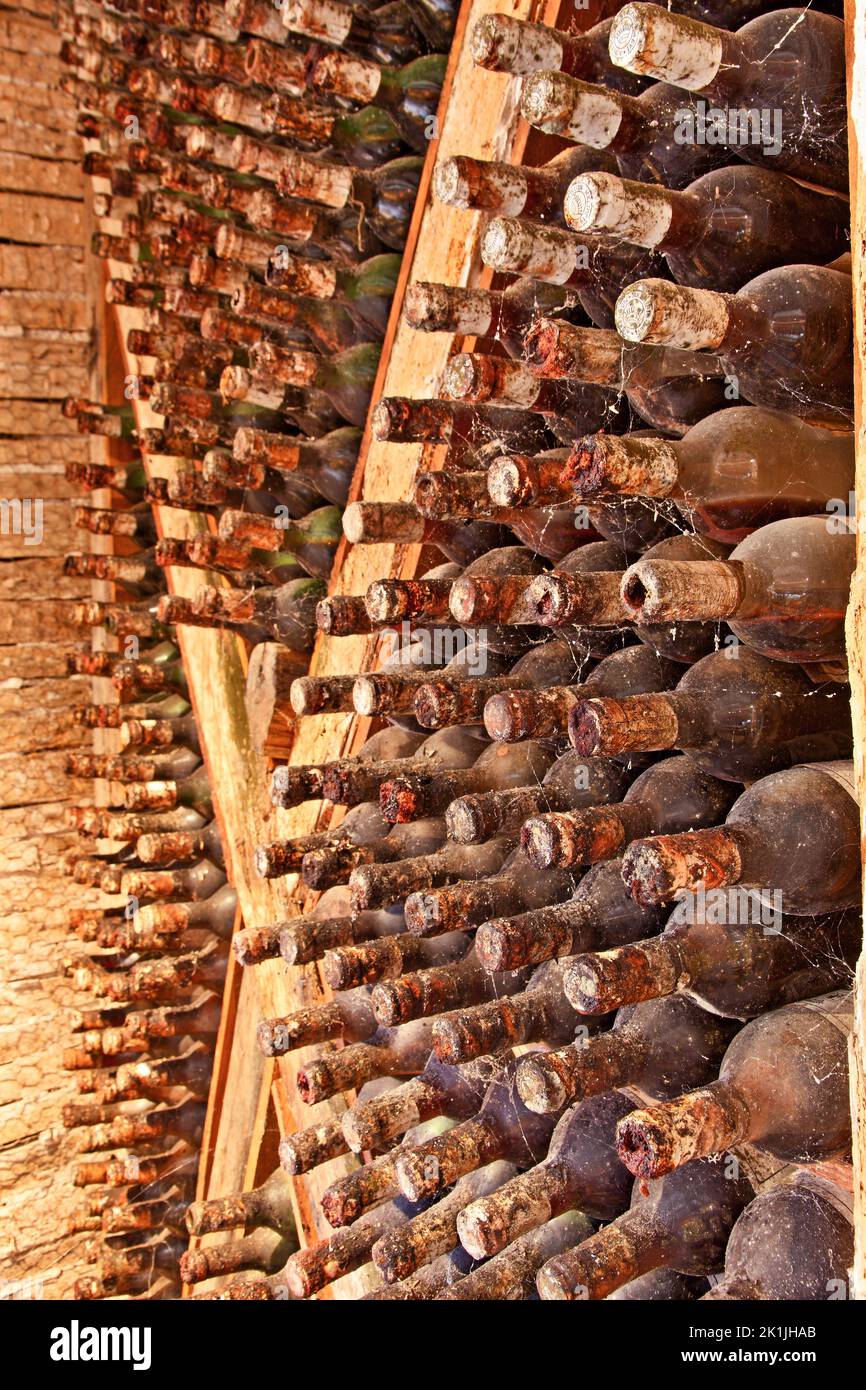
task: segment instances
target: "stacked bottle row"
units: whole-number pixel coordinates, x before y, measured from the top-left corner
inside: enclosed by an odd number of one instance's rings
[[[238,1202],[250,1227],[278,1227],[292,1178],[351,1150],[367,1161],[326,1188],[322,1206],[335,1234],[320,1244],[256,1267],[241,1242],[224,1248],[219,1273],[260,1270],[211,1297],[306,1298],[362,1266],[381,1276],[375,1298],[830,1299],[844,1297],[853,1245],[847,1052],[852,1025],[851,973],[861,946],[859,820],[853,777],[843,624],[855,550],[847,513],[853,478],[847,217],[842,22],[815,9],[734,15],[629,4],[585,35],[488,15],[468,38],[478,64],[519,77],[523,116],[565,145],[543,169],[452,158],[433,173],[438,198],[488,213],[481,259],[511,280],[500,290],[411,284],[404,313],[413,328],[482,340],[450,358],[437,400],[380,399],[371,419],[382,441],[447,444],[443,470],[418,475],[411,503],[352,503],[343,526],[353,544],[412,538],[440,546],[444,564],[414,580],[379,579],[363,594],[324,600],[316,620],[331,637],[398,628],[405,638],[372,672],[296,680],[289,696],[296,716],[352,710],[377,722],[356,756],[274,770],[271,796],[277,809],[323,799],[336,808],[329,831],[260,845],[255,866],[265,876],[296,874],[321,896],[308,915],[239,932],[234,946],[241,963],[317,964],[333,994],[328,1004],[260,1022],[259,1043],[268,1056],[325,1044],[298,1072],[298,1096],[308,1104],[345,1094],[348,1112],[283,1139],[280,1169],[257,1191],[188,1211],[191,1231],[237,1225]],[[779,149],[674,135],[710,105],[780,112]],[[805,84],[821,86],[821,115],[802,121]]]
[[[64,51],[85,145],[85,170],[95,181],[98,230],[92,249],[110,263],[107,300],[136,310],[141,326],[128,330],[126,349],[142,365],[127,390],[164,420],[159,428],[137,428],[134,409],[69,399],[64,407],[83,431],[129,441],[129,467],[75,469],[84,487],[109,486],[136,503],[136,519],[91,516],[90,526],[147,540],[135,574],[117,561],[99,562],[106,575],[143,583],[155,566],[189,566],[226,577],[231,588],[204,587],[194,600],[173,603],[170,620],[237,630],[255,643],[276,636],[294,650],[298,673],[306,667],[314,629],[310,610],[326,590],[426,149],[433,135],[455,8],[446,0],[399,0],[379,11],[311,0],[278,10],[264,0],[194,8],[171,0],[142,4],[72,0]],[[193,539],[157,538],[138,502],[174,506],[215,520]],[[145,478],[143,460],[151,457],[175,459],[173,476]]]
[[[81,1099],[66,1106],[63,1118],[82,1157],[75,1181],[87,1189],[85,1201],[70,1222],[70,1232],[93,1232],[84,1247],[85,1260],[96,1267],[78,1279],[77,1297],[177,1297],[180,1289],[178,1261],[188,1245],[183,1218],[195,1186],[229,946],[237,911],[237,895],[227,880],[224,854],[174,628],[156,617],[162,573],[140,574],[134,584],[116,576],[111,599],[78,602],[74,618],[88,638],[69,660],[74,671],[110,681],[111,700],[77,707],[74,717],[94,731],[95,752],[67,755],[68,775],[94,779],[94,803],[70,809],[69,821],[81,834],[81,846],[66,863],[73,880],[93,888],[93,907],[76,911],[69,925],[83,945],[63,966],[92,1003],[76,1013],[64,1065],[75,1074]],[[118,567],[139,565],[150,517],[139,508],[102,510],[81,506],[75,512],[88,539],[107,530],[93,526],[94,517],[135,524],[112,526],[115,554],[109,557],[84,552],[75,562],[113,560]]]

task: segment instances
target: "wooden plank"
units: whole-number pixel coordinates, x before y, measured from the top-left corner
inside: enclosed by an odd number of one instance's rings
[[[851,196],[855,347],[855,435],[857,452],[855,485],[858,521],[857,566],[852,585],[847,631],[854,731],[854,759],[861,809],[861,848],[866,852],[866,538],[866,438],[864,434],[864,372],[866,368],[866,256],[863,243],[866,236],[866,62],[866,0],[847,0],[845,10],[849,92],[849,152]],[[857,1299],[866,1299],[866,947],[855,972],[855,1028],[850,1051],[854,1181],[855,1251],[850,1294]]]

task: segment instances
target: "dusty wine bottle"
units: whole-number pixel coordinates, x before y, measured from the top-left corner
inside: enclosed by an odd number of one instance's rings
[[[733,1175],[723,1163],[695,1163],[651,1185],[635,1183],[630,1210],[577,1246],[547,1262],[539,1272],[537,1286],[543,1300],[600,1299],[647,1271],[664,1264],[687,1274],[710,1274],[722,1267],[726,1242],[735,1221],[754,1194],[747,1179]]]
[[[663,1104],[632,1112],[619,1126],[618,1153],[631,1172],[643,1179],[662,1176],[684,1166],[694,1168],[693,1159],[713,1155],[746,1141],[773,1157],[791,1162],[817,1161],[847,1147],[850,1134],[847,1051],[853,1018],[851,993],[836,992],[761,1015],[746,1025],[728,1047],[717,1081]]]

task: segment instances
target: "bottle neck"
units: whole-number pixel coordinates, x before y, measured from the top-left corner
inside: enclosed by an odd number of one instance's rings
[[[626,1117],[619,1125],[617,1149],[620,1158],[635,1176],[644,1179],[660,1177],[696,1159],[722,1153],[749,1138],[753,1128],[753,1119],[747,1098],[731,1082],[720,1079],[706,1087],[647,1110],[636,1110]]]
[[[690,976],[676,941],[661,938],[618,948],[598,954],[588,954],[577,958],[567,970],[564,983],[568,998],[579,1011],[591,1014],[602,1014],[617,1008],[670,994],[689,983]]]
[[[620,1287],[665,1263],[670,1248],[665,1230],[644,1212],[631,1210],[572,1250],[556,1256],[541,1269],[538,1281],[539,1292],[544,1300],[603,1299]]]

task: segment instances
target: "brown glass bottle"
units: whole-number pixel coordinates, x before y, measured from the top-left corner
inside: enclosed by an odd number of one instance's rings
[[[435,729],[444,725],[480,720],[488,701],[497,693],[540,688],[578,677],[588,663],[581,646],[569,633],[565,641],[556,639],[533,647],[516,661],[505,675],[505,659],[478,647],[470,649],[466,675],[459,668],[456,659],[439,673],[428,673],[414,683],[413,706],[415,718],[422,727]],[[483,664],[486,668],[485,674],[477,674],[477,667]],[[486,659],[482,662],[479,658],[482,650]]]
[[[551,751],[535,741],[526,741],[518,745],[487,745],[472,766],[455,769],[435,768],[429,773],[408,773],[383,781],[380,790],[380,805],[386,820],[405,821],[444,812],[455,798],[466,794],[535,786],[549,769],[554,759]]]
[[[441,521],[427,519],[413,506],[403,503],[352,502],[343,512],[343,531],[350,544],[408,543],[412,542],[435,545],[448,560],[463,566],[478,560],[481,556],[498,547],[503,538],[500,527],[482,521],[467,525],[448,519]]]
[[[585,381],[623,393],[634,411],[651,427],[679,436],[685,433],[689,427],[729,405],[732,392],[729,375],[718,356],[647,344],[627,344],[611,329],[576,326],[564,320],[538,315],[525,339],[523,356],[530,371],[543,378]]]
[[[580,684],[571,686],[553,685],[544,690],[514,690],[491,697],[484,709],[485,729],[496,742],[512,743],[525,738],[561,738],[572,708],[584,698],[594,698],[590,692],[610,693],[613,698],[628,698],[632,693],[656,690],[678,673],[678,667],[645,646],[631,646],[610,655],[588,672]]]
[[[683,889],[715,889],[737,884],[756,889],[764,902],[772,902],[773,889],[781,892],[785,912],[805,916],[854,906],[859,898],[859,869],[854,832],[858,815],[852,763],[802,764],[759,780],[737,799],[724,826],[634,842],[626,853],[623,866],[624,880],[636,898],[653,901],[669,899]],[[804,839],[804,817],[810,833]]]
[[[461,1176],[497,1159],[504,1158],[523,1167],[539,1161],[545,1154],[557,1117],[535,1115],[524,1107],[517,1094],[513,1082],[517,1063],[515,1059],[507,1065],[492,1082],[475,1117],[464,1121],[439,1137],[400,1152],[396,1162],[397,1181],[404,1195],[414,1201],[431,1196],[457,1180]]]
[[[523,1061],[517,1076],[518,1090],[525,1104],[533,1111],[559,1110],[564,1104],[622,1087],[652,1100],[665,1100],[713,1079],[727,1047],[737,1030],[737,1024],[720,1018],[679,994],[660,1000],[650,1000],[619,1010],[610,1032],[569,1045],[558,1051],[539,1053]]]
[[[376,1032],[377,1024],[369,999],[369,991],[363,986],[337,994],[325,1004],[309,1006],[279,1018],[263,1018],[258,1025],[257,1036],[259,1047],[265,1056],[281,1056],[290,1051],[336,1037],[350,1044],[370,1037]]]
[[[295,1231],[290,1196],[291,1184],[282,1168],[278,1167],[262,1184],[250,1191],[193,1203],[187,1208],[185,1222],[187,1231],[192,1235],[199,1236],[212,1232],[242,1227],[264,1227],[290,1236]]]
[[[370,942],[332,948],[323,959],[322,974],[331,989],[342,990],[399,978],[407,971],[435,965],[446,965],[464,958],[469,948],[469,939],[464,932],[447,933],[434,941],[424,941],[409,933],[400,932]]]
[[[366,1101],[358,1100],[343,1117],[342,1130],[351,1150],[356,1153],[381,1147],[414,1126],[436,1116],[457,1120],[465,1119],[475,1114],[493,1077],[507,1061],[507,1054],[487,1057],[454,1066],[442,1062],[432,1053],[419,1075],[393,1089]]]
[[[365,910],[404,898],[421,890],[454,882],[485,878],[501,869],[516,841],[514,836],[497,838],[481,845],[466,846],[448,843],[431,855],[399,860],[392,864],[362,866],[352,872],[349,883],[350,895],[353,911]]]
[[[630,841],[650,835],[663,835],[716,825],[730,809],[736,797],[735,785],[709,776],[685,756],[665,759],[646,770],[631,784],[621,802],[595,807],[588,805],[572,810],[555,810],[530,816],[521,829],[521,842],[530,860],[541,868],[589,864],[619,855]]]
[[[467,1204],[456,1220],[460,1241],[469,1254],[478,1260],[496,1254],[523,1234],[574,1208],[597,1220],[607,1221],[620,1215],[629,1201],[631,1186],[629,1176],[617,1159],[614,1141],[617,1123],[628,1112],[629,1100],[615,1090],[574,1106],[562,1115],[552,1135],[547,1158],[524,1173],[511,1179],[491,1194],[479,1197]]]
[[[580,881],[570,900],[542,903],[530,910],[507,917],[491,916],[480,925],[474,941],[479,960],[490,970],[514,969],[524,965],[538,964],[556,957],[569,956],[586,949],[589,942],[595,949],[640,939],[656,930],[664,919],[664,912],[656,906],[638,904],[627,892],[622,881],[622,860],[610,860],[594,865]]]
[[[722,1267],[726,1243],[734,1222],[752,1198],[752,1188],[746,1179],[731,1175],[724,1163],[695,1163],[652,1184],[635,1183],[630,1210],[573,1249],[548,1261],[539,1272],[537,1286],[543,1300],[602,1299],[634,1278],[662,1265],[693,1275],[713,1273]]]
[[[610,34],[610,57],[617,66],[698,92],[713,106],[779,111],[779,127],[777,143],[737,142],[737,153],[748,160],[763,163],[820,186],[847,191],[845,59],[843,23],[838,18],[811,10],[794,24],[784,9],[754,18],[734,33],[679,15],[672,15],[656,5],[628,5],[615,17]],[[804,126],[801,119],[804,90],[819,114]]]
[[[606,328],[614,327],[613,310],[621,288],[654,273],[651,266],[660,267],[660,260],[653,252],[605,241],[596,237],[578,236],[569,230],[497,215],[488,224],[480,245],[483,263],[494,271],[525,276],[552,284],[574,288],[585,311],[594,324]]]
[[[580,699],[568,715],[570,742],[582,754],[617,757],[628,751],[674,748],[687,752],[706,771],[725,780],[746,782],[806,760],[834,760],[845,756],[851,747],[846,688],[830,683],[815,685],[801,668],[792,663],[771,661],[743,645],[712,653],[691,666],[674,690],[656,694]]]
[[[356,864],[377,858],[379,844],[387,836],[389,827],[383,819],[375,802],[365,802],[351,808],[334,832],[322,831],[286,840],[273,841],[256,847],[254,854],[254,865],[260,877],[275,878],[303,870],[305,881],[315,888],[326,888],[344,879]]]
[[[381,809],[387,822],[397,820],[382,799],[381,788],[395,778],[408,777],[424,777],[427,782],[442,775],[447,771],[471,767],[478,755],[479,742],[477,732],[470,726],[456,726],[435,732],[422,740],[416,738],[414,748],[407,757],[347,759],[328,765],[322,777],[322,795],[337,804],[350,805],[379,796]],[[417,818],[425,814],[419,802]]]
[[[542,1265],[560,1251],[571,1249],[592,1233],[593,1223],[581,1212],[571,1211],[529,1232],[492,1258],[473,1268],[437,1296],[443,1301],[463,1301],[484,1302],[496,1300],[519,1301],[533,1299],[536,1275]]]
[[[397,1076],[416,1075],[422,1070],[429,1055],[431,1044],[431,1022],[422,1018],[393,1029],[380,1028],[366,1042],[356,1043],[330,1055],[305,1064],[298,1076],[298,1092],[304,1103],[314,1104],[343,1090],[356,1089],[366,1081],[379,1076]]]
[[[433,191],[438,200],[451,206],[563,224],[563,200],[570,183],[584,172],[600,170],[615,173],[617,168],[613,159],[586,148],[574,147],[560,152],[540,167],[530,167],[455,155],[438,163],[433,175]],[[452,302],[457,302],[457,291],[447,294],[447,287],[439,287],[446,292],[440,296],[443,302],[453,295]],[[462,295],[466,297],[479,292],[463,290]],[[495,336],[480,331],[478,337]],[[463,301],[468,307],[472,301],[464,297]],[[418,302],[414,295],[407,303]],[[478,302],[483,311],[483,297]],[[411,308],[407,316],[411,320]]]
[[[324,777],[335,765],[344,776],[365,769],[369,765],[404,758],[411,758],[424,741],[424,736],[391,726],[371,736],[357,755],[334,764],[284,765],[275,769],[271,785],[271,799],[275,805],[288,809],[306,800],[317,800],[322,797]],[[359,794],[355,804],[371,799]],[[374,779],[373,796],[378,793],[378,785]]]
[[[839,270],[813,265],[789,265],[758,275],[735,294],[690,288],[651,278],[625,288],[616,302],[615,327],[627,342],[646,342],[691,349],[713,349],[737,379],[740,394],[753,404],[788,411],[813,423],[846,429],[852,421],[852,322],[850,312],[851,278]]]
[[[579,301],[574,291],[543,283],[517,280],[503,290],[459,287],[419,281],[408,286],[404,302],[404,318],[414,329],[429,332],[449,332],[499,341],[512,358],[522,358],[526,334],[540,314],[557,314],[579,310]],[[446,160],[436,168],[437,190],[446,181],[443,170],[454,164],[462,169],[467,160]],[[532,170],[518,171],[507,165],[494,165],[490,168],[506,170],[508,175],[525,175],[528,179],[538,171]],[[489,167],[477,161],[467,161],[485,170]],[[437,195],[447,202],[454,202],[453,197],[444,198],[441,190]]]
[[[580,33],[569,33],[541,23],[529,23],[504,14],[489,14],[476,21],[470,35],[470,51],[476,64],[490,71],[503,72],[523,77],[540,69],[560,71],[625,92],[640,91],[641,82],[622,82],[624,70],[612,62],[608,49],[611,20],[605,19]]]
[[[851,993],[838,992],[787,1006],[754,1019],[744,1027],[727,1049],[717,1081],[663,1104],[631,1113],[619,1126],[618,1153],[631,1172],[643,1179],[662,1175],[684,1166],[695,1167],[691,1160],[712,1155],[747,1141],[763,1152],[789,1162],[817,1161],[847,1147],[850,1134],[847,1049],[853,1018]]]
[[[806,188],[781,174],[755,167],[732,166],[702,176],[683,190],[649,186],[602,172],[585,172],[576,177],[564,196],[565,223],[578,233],[593,232],[662,251],[677,283],[731,292],[762,273],[784,264],[827,264],[848,249],[848,227],[844,201]]]
[[[443,393],[447,398],[473,402],[493,402],[557,418],[572,430],[581,430],[584,421],[595,421],[594,425],[585,428],[617,428],[620,416],[620,401],[616,394],[590,384],[564,379],[538,378],[513,359],[481,353],[459,352],[450,358],[442,379]]]
[[[759,1193],[737,1220],[728,1239],[723,1277],[704,1296],[704,1301],[749,1300],[819,1301],[847,1297],[849,1272],[853,1258],[852,1194],[817,1172],[799,1170],[790,1179]]]
[[[545,447],[545,419],[525,411],[483,404],[471,405],[458,401],[416,399],[390,396],[382,398],[374,408],[371,418],[372,433],[377,440],[398,443],[421,442],[450,445],[452,460],[475,457],[483,445],[493,439],[499,440],[504,448],[532,450]]]
[[[542,1041],[559,1046],[574,1037],[576,1028],[582,1022],[563,992],[561,962],[553,960],[545,962],[535,969],[525,989],[510,993],[510,997],[483,1003],[442,1015],[433,1022],[433,1046],[437,1056],[444,1061],[456,1063],[519,1044]]]
[[[273,1274],[284,1266],[287,1257],[298,1247],[293,1235],[283,1235],[265,1226],[261,1226],[252,1233],[237,1240],[188,1250],[180,1258],[181,1278],[185,1284],[193,1284],[249,1269],[254,1269]]]
[[[558,758],[548,769],[542,781],[525,787],[461,794],[448,805],[445,818],[450,838],[464,844],[478,843],[502,832],[519,829],[528,817],[581,809],[617,802],[628,784],[628,775],[622,764],[603,759],[587,759],[571,750]],[[552,867],[546,863],[537,867]]]
[[[856,535],[845,525],[835,527],[827,516],[812,515],[772,522],[747,536],[724,561],[681,562],[652,559],[635,563],[623,576],[622,587],[623,603],[638,618],[660,623],[668,619],[725,619],[736,636],[769,658],[803,664],[828,662],[840,668],[840,680],[845,678],[844,622],[855,559]]]
[[[493,916],[567,899],[575,888],[575,878],[567,871],[537,871],[530,865],[521,851],[515,850],[504,863],[502,871],[490,877],[472,882],[459,882],[450,887],[412,893],[407,897],[404,907],[406,926],[417,935],[434,936],[447,931],[478,925]]]
[[[724,543],[737,544],[752,531],[784,517],[813,515],[828,510],[833,499],[846,500],[853,487],[853,435],[812,427],[793,415],[753,406],[735,406],[695,424],[681,440],[597,436],[577,442],[559,481],[574,496],[641,494],[650,497],[673,497],[695,530]],[[561,497],[556,483],[543,494],[546,501]]]
[[[858,952],[859,917],[855,909],[818,918],[798,916],[782,917],[778,909],[747,896],[722,893],[702,897],[684,896],[662,934],[655,939],[640,941],[595,955],[577,955],[568,968],[564,986],[574,1004],[584,1012],[601,1012],[638,1001],[681,994],[719,1015],[743,1020],[781,1005],[819,995],[847,984]]]

